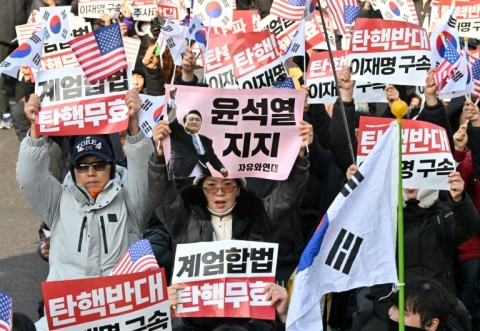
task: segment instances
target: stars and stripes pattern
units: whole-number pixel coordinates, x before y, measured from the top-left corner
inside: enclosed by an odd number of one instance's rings
[[[270,10],[270,14],[288,20],[294,21],[298,21],[302,19],[304,14],[306,4],[307,0],[273,0],[273,2]]]
[[[0,331],[11,331],[12,325],[12,301],[11,297],[4,293],[0,292]]]
[[[27,41],[28,39],[42,28],[42,24],[40,23],[29,23],[25,24],[15,26],[16,31],[17,39],[19,45],[20,45]]]
[[[460,60],[460,55],[450,41],[445,37],[445,52],[444,57],[440,64],[436,70],[434,75],[437,85],[440,91],[444,87],[448,78],[452,76],[452,71],[457,67]]]
[[[277,84],[274,83],[273,87],[275,88],[290,89],[296,89],[296,86],[293,78],[292,77],[288,77],[283,81]]]
[[[119,275],[135,273],[155,269],[159,269],[158,263],[153,253],[151,245],[149,241],[145,239],[136,242],[130,246],[113,269],[110,275]]]
[[[480,98],[480,59],[477,57],[470,53],[469,54],[469,60],[472,66],[472,75],[474,82],[474,88],[472,92],[471,93],[472,96],[476,98]]]
[[[459,36],[457,26],[457,20],[455,16],[455,1],[452,1],[448,14],[443,16],[435,26],[430,36],[431,49],[432,51],[431,57],[431,61],[432,67],[438,67],[442,59],[441,51],[441,47],[437,47],[442,44],[440,40],[442,34],[445,35],[445,39],[449,39],[452,43],[456,44],[456,48],[457,52],[460,52],[459,41]]]
[[[69,43],[74,53],[88,80],[91,84],[112,75],[120,70],[124,69],[128,67],[124,46],[120,29],[119,22],[102,28],[71,40]]]
[[[441,87],[439,84],[438,88],[439,92],[438,97],[441,99],[446,99],[469,94],[474,90],[474,82],[472,78],[472,70],[471,65],[467,57],[469,51],[465,48],[459,53],[459,57],[448,73],[447,78],[443,81]]]
[[[356,17],[361,10],[361,8],[357,0],[326,0],[330,13],[334,21],[337,28],[339,34],[344,35],[349,34],[349,31]]]
[[[130,37],[122,36],[126,56],[127,60],[127,63],[133,66],[135,65],[139,50],[141,42],[140,39]]]

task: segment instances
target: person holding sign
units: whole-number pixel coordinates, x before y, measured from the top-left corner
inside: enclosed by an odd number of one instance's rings
[[[149,195],[157,214],[172,236],[174,244],[227,239],[235,239],[269,241],[279,225],[289,217],[298,206],[308,177],[309,160],[304,156],[306,146],[312,142],[313,138],[312,126],[306,122],[302,120],[300,124],[300,134],[302,138],[302,144],[296,161],[287,180],[279,184],[272,194],[262,201],[254,194],[246,189],[246,180],[242,178],[220,178],[208,176],[197,176],[192,184],[180,194],[176,189],[175,182],[168,179],[162,142],[172,131],[168,121],[160,121],[153,131],[153,138],[156,148],[149,162]],[[217,222],[222,222],[229,228],[220,230],[215,228]]]
[[[271,241],[275,233],[283,222],[287,220],[298,207],[308,178],[308,172],[309,162],[305,155],[306,146],[313,141],[313,130],[311,125],[304,121],[300,121],[299,133],[302,138],[301,147],[294,165],[287,180],[280,182],[270,195],[262,200],[252,192],[246,189],[247,183],[244,178],[220,178],[208,176],[197,176],[192,185],[185,186],[179,193],[174,180],[169,180],[164,156],[163,141],[172,131],[168,121],[160,121],[153,131],[153,139],[156,145],[156,149],[149,161],[149,195],[158,216],[172,237],[175,250],[177,244],[184,243],[207,242],[231,239],[259,241]],[[187,329],[211,330],[215,327],[227,323],[225,319],[195,319],[184,319]],[[248,319],[229,319],[228,324],[241,325],[248,323]]]
[[[152,209],[148,201],[147,190],[147,160],[153,149],[152,143],[140,132],[138,117],[141,101],[137,93],[132,90],[127,92],[125,101],[130,113],[128,132],[124,149],[128,159],[130,172],[123,167],[115,165],[114,154],[106,135],[97,135],[72,137],[70,141],[72,164],[63,184],[48,174],[48,151],[45,145],[45,138],[38,135],[35,129],[35,118],[38,114],[40,103],[39,95],[32,94],[25,108],[25,113],[31,124],[31,129],[20,145],[17,168],[17,178],[23,194],[51,231],[49,262],[50,268],[47,280],[63,280],[108,275],[120,258],[132,243],[142,238],[143,231]]]

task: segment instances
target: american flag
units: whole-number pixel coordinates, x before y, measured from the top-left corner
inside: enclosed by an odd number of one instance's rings
[[[296,89],[296,86],[293,78],[292,77],[288,77],[283,81],[279,83],[274,83],[273,87],[275,88],[290,89]]]
[[[135,273],[155,269],[159,269],[157,261],[153,253],[150,242],[145,239],[136,242],[130,246],[113,269],[110,275],[119,275]]]
[[[307,0],[273,0],[273,2],[270,10],[270,14],[271,14],[284,19],[293,21],[297,21],[302,20]]]
[[[471,93],[471,95],[478,99],[479,97],[480,99],[480,59],[473,55],[473,54],[469,53],[469,60],[472,66],[472,74],[474,82],[474,89]]]
[[[3,331],[10,331],[12,327],[12,301],[11,297],[1,292],[0,293],[0,330]]]
[[[457,21],[455,15],[455,1],[452,1],[448,14],[443,16],[437,23],[431,33],[430,38],[431,48],[432,52],[431,57],[431,61],[432,67],[438,67],[438,66],[442,60],[442,56],[441,53],[442,47],[439,47],[442,43],[440,39],[442,34],[445,35],[445,39],[453,40],[456,45],[457,52],[461,51],[460,50],[459,36],[457,26]]]
[[[361,8],[357,0],[326,0],[330,13],[337,27],[339,34],[343,35],[347,34],[356,17],[361,10]]]
[[[69,42],[71,48],[74,53],[88,80],[92,84],[117,72],[122,69],[127,68],[127,61],[119,23],[115,23],[107,26],[74,39]]]
[[[29,37],[30,37],[41,29],[42,26],[41,23],[26,23],[28,24],[19,25],[15,26],[18,44],[20,45],[27,41]]]
[[[460,57],[457,63],[453,67],[450,71],[448,77],[445,81],[444,86],[439,87],[439,91],[438,96],[441,99],[445,99],[452,98],[458,96],[467,95],[474,91],[474,81],[472,78],[472,67],[467,57],[468,51],[465,46],[460,53]]]
[[[123,42],[125,48],[125,52],[127,60],[127,63],[132,65],[133,66],[135,65],[140,46],[141,42],[139,39],[130,37],[122,36]]]
[[[437,85],[440,91],[444,87],[448,78],[452,76],[452,71],[457,67],[460,60],[460,55],[453,44],[445,37],[445,52],[444,57],[440,64],[435,71],[434,75]]]

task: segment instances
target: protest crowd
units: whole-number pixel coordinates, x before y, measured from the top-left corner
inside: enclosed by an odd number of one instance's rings
[[[43,222],[39,226],[38,256],[50,266],[35,320],[22,313],[22,305],[0,289],[0,330],[344,330],[359,331],[404,330],[480,330],[480,135],[480,33],[480,0],[362,0],[132,0],[0,0],[0,129],[14,130],[20,142],[16,172],[19,189]]]

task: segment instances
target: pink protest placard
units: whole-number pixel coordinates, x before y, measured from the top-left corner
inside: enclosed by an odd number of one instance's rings
[[[222,89],[182,86],[176,86],[176,114],[169,113],[171,135],[164,142],[165,151],[170,177],[177,178],[195,176],[203,174],[222,177],[222,169],[227,170],[229,178],[254,177],[282,180],[287,178],[300,149],[301,141],[299,134],[298,125],[302,117],[304,102],[304,93],[298,90],[282,89],[240,90]]]

